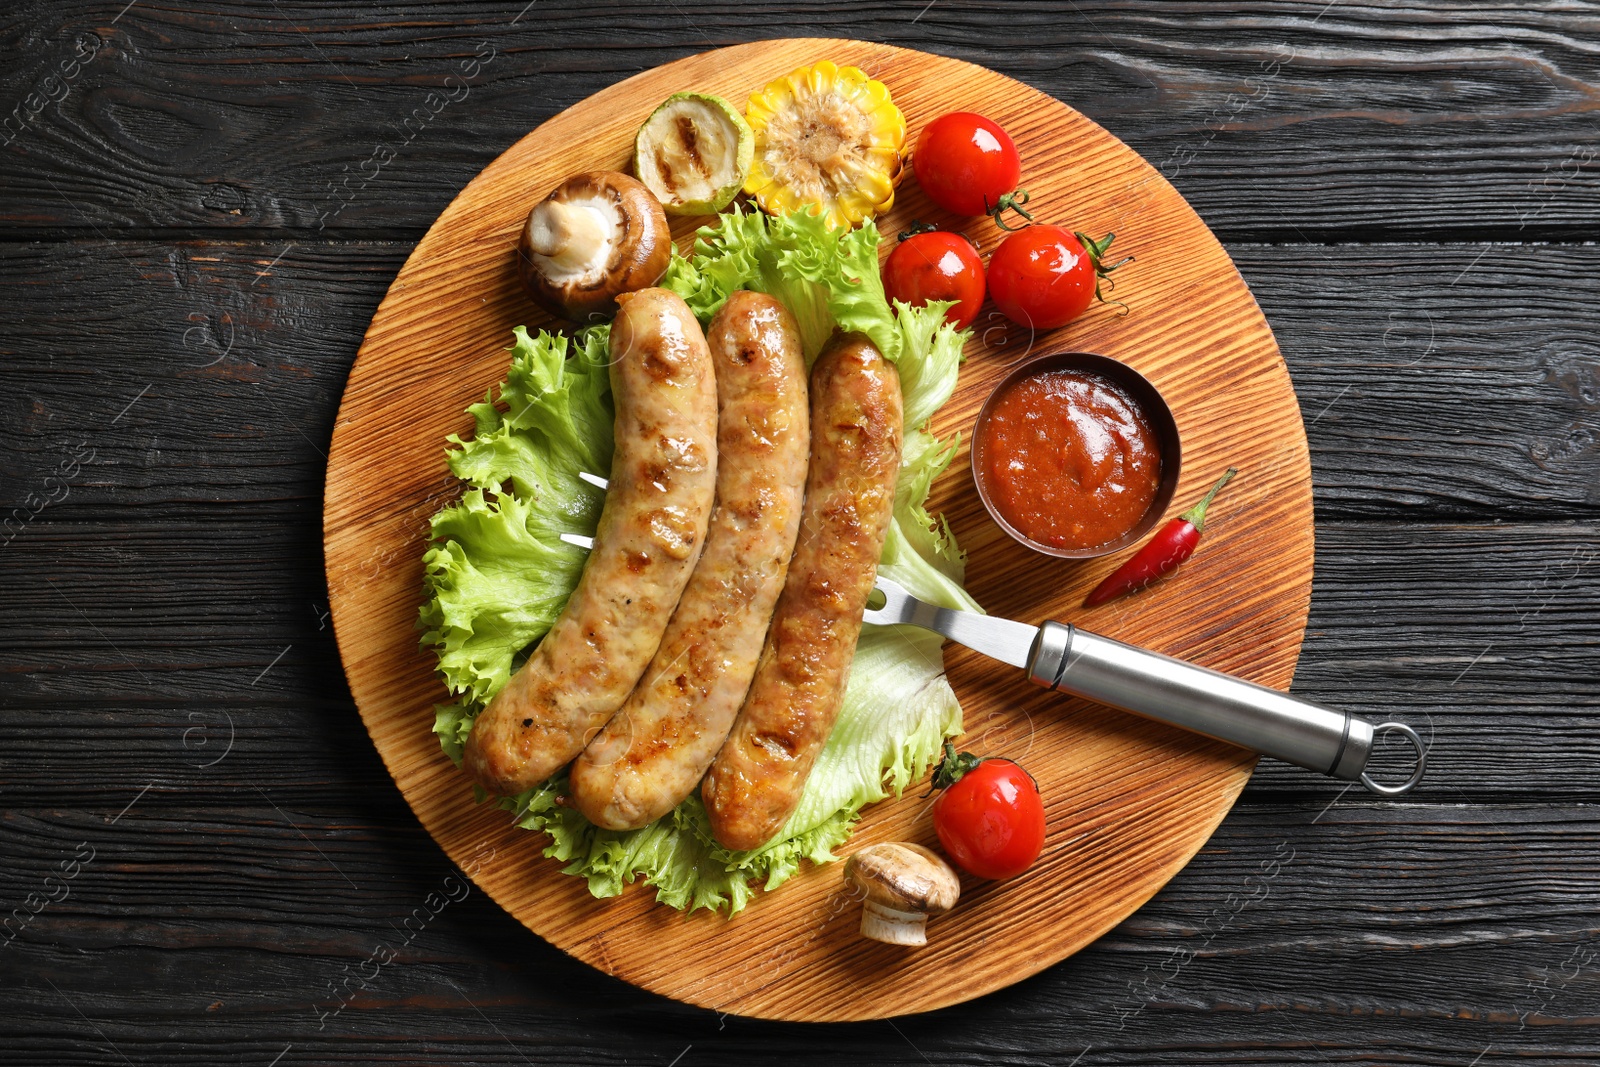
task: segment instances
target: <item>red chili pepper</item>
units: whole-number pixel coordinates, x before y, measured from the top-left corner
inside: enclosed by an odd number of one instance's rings
[[[1237,468],[1231,466],[1204,497],[1193,507],[1168,523],[1133,556],[1101,583],[1085,600],[1084,607],[1092,607],[1128,593],[1141,590],[1188,559],[1195,550],[1202,535],[1207,507],[1220,490],[1237,472]]]

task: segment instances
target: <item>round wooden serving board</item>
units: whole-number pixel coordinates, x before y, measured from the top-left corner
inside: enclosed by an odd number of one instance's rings
[[[1281,688],[1290,682],[1305,629],[1312,575],[1313,534],[1308,452],[1296,398],[1268,325],[1225,251],[1175,190],[1140,156],[1069,106],[992,71],[934,55],[863,42],[819,39],[767,41],[696,55],[627,79],[556,116],[498,157],[456,197],[410,256],[374,317],[348,382],[333,437],[325,497],[326,566],[334,622],[350,688],[372,737],[404,795],[432,836],[497,902],[543,938],[603,971],[671,998],[742,1015],[797,1020],[854,1020],[925,1011],[1000,989],[1074,953],[1133,912],[1189,861],[1229,809],[1252,771],[1252,754],[1030,687],[1018,671],[947,644],[946,667],[967,715],[963,748],[1018,757],[1040,780],[1050,829],[1042,858],[1025,874],[1004,884],[965,879],[959,908],[930,924],[930,945],[909,951],[861,939],[857,904],[843,893],[839,863],[807,870],[733,919],[702,912],[687,917],[656,903],[645,887],[602,901],[540,854],[544,836],[513,829],[504,810],[474,803],[471,785],[442,754],[429,728],[446,695],[415,629],[428,517],[461,493],[443,462],[446,435],[471,431],[464,409],[504,376],[512,327],[548,325],[520,292],[513,267],[514,236],[530,205],[572,171],[626,167],[637,125],[673,91],[716,92],[739,104],[773,78],[823,58],[859,66],[888,85],[914,136],[934,116],[958,108],[990,115],[1015,137],[1037,217],[1096,235],[1116,231],[1115,253],[1138,257],[1115,275],[1129,314],[1097,306],[1073,324],[1035,337],[984,309],[955,396],[934,421],[937,432],[966,431],[993,383],[1027,352],[1092,350],[1127,360],[1157,384],[1176,413],[1184,443],[1183,476],[1173,513],[1192,502],[1232,462],[1241,472],[1213,508],[1204,544],[1181,573],[1145,594],[1084,612],[1082,596],[1125,556],[1079,563],[1041,558],[1010,541],[986,518],[973,489],[965,446],[932,495],[970,556],[967,587],[991,613],[1034,622],[1052,617]],[[935,841],[921,787],[868,809],[844,852],[881,840]],[[932,206],[909,175],[881,229],[890,238],[914,217],[968,232],[988,254],[1001,236],[990,220],[955,220]],[[704,219],[674,224],[681,249]]]

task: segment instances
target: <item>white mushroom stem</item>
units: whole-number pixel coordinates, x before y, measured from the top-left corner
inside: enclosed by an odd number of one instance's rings
[[[958,901],[960,890],[958,875],[935,853],[921,845],[908,842],[892,842],[867,845],[847,858],[844,875],[846,882],[858,888],[863,894],[861,933],[867,938],[896,945],[915,947],[927,944],[925,928],[927,917],[948,912]]]
[[[863,936],[878,941],[896,945],[916,947],[926,945],[926,927],[927,913],[900,910],[866,899],[863,906],[860,930]]]
[[[606,258],[604,252],[610,242],[610,228],[601,214],[582,204],[575,205],[561,200],[547,199],[539,204],[530,214],[528,225],[529,245],[534,252],[549,259],[560,272],[580,273],[597,260],[603,263]]]

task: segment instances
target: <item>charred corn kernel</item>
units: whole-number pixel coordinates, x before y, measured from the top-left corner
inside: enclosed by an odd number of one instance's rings
[[[884,85],[857,68],[823,61],[775,80],[750,98],[745,117],[755,137],[754,160],[743,189],[768,213],[779,214],[817,206],[832,226],[844,228],[891,208],[905,134],[905,120]]]

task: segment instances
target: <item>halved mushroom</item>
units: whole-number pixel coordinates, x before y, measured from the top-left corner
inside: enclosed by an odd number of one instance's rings
[[[630,176],[614,171],[594,171],[571,176],[531,210],[519,242],[518,272],[532,299],[553,314],[582,324],[606,319],[617,313],[616,296],[655,285],[666,270],[673,245],[662,205],[646,186]]]
[[[844,879],[864,892],[861,935],[887,943],[906,946],[926,945],[925,924],[929,915],[946,913],[954,907],[961,891],[957,874],[942,858],[924,846],[902,841],[865,846],[846,859]]]

